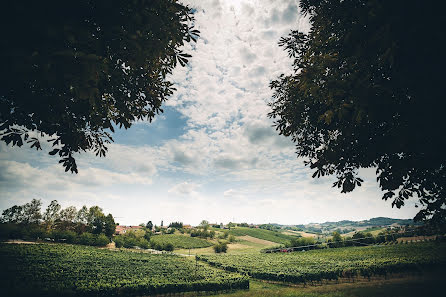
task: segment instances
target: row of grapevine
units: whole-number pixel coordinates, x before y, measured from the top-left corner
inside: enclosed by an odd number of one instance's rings
[[[249,288],[249,278],[233,273],[225,272],[185,258],[167,254],[157,255],[120,251],[112,251],[90,247],[70,245],[48,244],[19,245],[15,244],[0,244],[0,261],[3,267],[0,273],[0,284],[2,291],[15,296],[35,295],[68,296],[127,296],[150,295],[196,291],[216,291],[232,289],[244,289]]]
[[[159,245],[167,244],[171,244],[176,248],[182,248],[187,249],[200,248],[212,246],[212,243],[209,242],[205,240],[193,237],[182,235],[166,234],[168,235],[159,235],[153,236],[151,237],[151,241],[155,244],[161,244]]]
[[[446,243],[418,243],[409,245],[377,246],[341,248],[335,249],[315,250],[304,252],[269,254],[223,255],[205,255],[197,256],[198,259],[206,262],[218,268],[233,272],[238,272],[259,279],[297,283],[304,283],[325,280],[336,280],[340,278],[370,277],[376,275],[384,276],[390,273],[412,271],[417,271],[427,267],[446,266]]]

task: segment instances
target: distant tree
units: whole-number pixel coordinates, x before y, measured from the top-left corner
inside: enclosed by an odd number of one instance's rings
[[[313,177],[335,175],[337,179],[332,186],[340,188],[342,193],[351,192],[364,181],[358,175],[359,168],[375,167],[379,186],[384,191],[383,200],[393,199],[392,206],[400,208],[409,197],[417,197],[422,209],[414,218],[441,225],[446,223],[446,140],[444,129],[444,112],[446,108],[444,97],[445,39],[442,10],[437,10],[427,3],[420,1],[338,0],[302,0],[299,5],[303,13],[309,16],[311,27],[309,32],[293,31],[279,42],[293,59],[293,74],[281,76],[270,84],[274,92],[269,116],[273,118],[279,133],[292,138],[296,145],[296,151],[314,171]]]
[[[152,237],[152,232],[150,231],[146,231],[144,235],[144,238],[148,241],[150,241],[151,235]]]
[[[32,199],[32,201],[23,205],[23,209],[24,223],[36,224],[39,223],[42,217],[41,210],[42,203],[40,199]]]
[[[361,232],[355,232],[352,237],[352,241],[354,245],[362,245],[366,242],[364,242],[365,234]]]
[[[87,219],[87,225],[89,226],[93,226],[96,219],[104,216],[102,208],[101,208],[98,206],[93,206],[89,208],[86,219]]]
[[[2,216],[1,221],[4,223],[20,223],[22,222],[24,218],[23,212],[23,208],[24,207],[15,205],[7,209],[2,212]]]
[[[58,156],[66,171],[78,172],[74,154],[84,151],[93,151],[100,156],[105,156],[108,143],[113,141],[110,132],[114,131],[114,125],[129,128],[135,120],[146,119],[152,121],[156,114],[163,112],[161,105],[175,90],[167,77],[179,62],[183,67],[191,56],[182,52],[181,46],[196,39],[199,32],[193,29],[193,11],[176,0],[151,0],[129,1],[106,0],[46,1],[18,1],[2,2],[0,13],[4,26],[0,26],[2,66],[0,70],[0,139],[9,144],[20,146],[26,141],[32,148],[41,149],[40,139],[46,135],[54,148],[49,154]]]
[[[75,220],[77,223],[84,224],[86,225],[88,222],[87,217],[88,219],[88,208],[84,205],[77,213]]]
[[[183,223],[181,222],[173,222],[169,224],[169,227],[174,228],[180,229],[183,228]]]
[[[199,223],[199,227],[204,228],[202,229],[207,230],[209,227],[209,222],[206,220],[202,220],[200,224]]]
[[[114,235],[116,229],[116,225],[113,216],[110,214],[108,214],[104,219],[104,224],[103,233],[110,238],[111,237]]]
[[[153,228],[153,224],[152,221],[148,221],[147,225],[146,223],[146,228],[150,230],[154,229]]]
[[[220,242],[216,244],[213,247],[213,248],[216,254],[217,253],[226,253],[228,247],[226,242]]]
[[[78,213],[76,207],[72,206],[70,206],[66,208],[61,210],[60,213],[60,220],[63,221],[70,222],[74,222]]]
[[[340,234],[340,233],[335,231],[335,232],[332,233],[332,240],[333,242],[332,247],[342,247],[343,245],[343,239]]]
[[[2,212],[1,222],[8,223],[17,223],[32,224],[39,223],[42,217],[41,212],[41,206],[42,204],[40,200],[34,199],[29,203],[19,206],[15,205],[7,209]]]
[[[60,220],[60,215],[61,205],[56,201],[58,200],[52,200],[51,202],[46,209],[46,210],[43,215],[43,219],[47,228],[47,229],[51,229],[54,227],[55,223],[59,218]]]
[[[78,213],[76,207],[72,206],[70,206],[60,211],[60,219],[59,228],[63,229],[64,230],[73,229],[75,226],[75,222],[77,214]]]

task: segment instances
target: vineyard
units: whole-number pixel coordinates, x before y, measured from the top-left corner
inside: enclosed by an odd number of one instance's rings
[[[36,244],[30,245],[0,244],[0,260],[2,264],[2,269],[0,275],[0,285],[6,296],[14,295],[33,296],[40,295],[63,296],[114,296],[149,295],[194,291],[216,291],[230,289],[244,289],[249,288],[249,281],[246,277],[236,274],[219,270],[189,259],[167,254],[159,255],[120,251],[112,251],[90,247],[53,244]]]
[[[198,256],[199,259],[224,270],[242,273],[259,279],[297,283],[304,283],[325,280],[336,280],[340,278],[347,278],[352,279],[359,276],[365,277],[378,276],[385,276],[390,273],[416,271],[420,271],[425,267],[446,266],[446,243],[419,243],[385,246],[356,247],[318,250],[303,252],[268,254],[224,255],[209,255]]]
[[[168,234],[166,235],[159,235],[153,236],[152,235],[151,240],[154,244],[158,244],[163,245],[170,243],[171,244],[176,248],[182,248],[187,249],[200,248],[212,246],[212,244],[205,240],[193,237],[181,235]]]
[[[277,232],[268,230],[243,227],[237,227],[235,228],[230,230],[229,233],[235,236],[243,236],[248,235],[257,238],[274,242],[284,244],[288,243],[288,242],[294,238],[297,238],[294,236],[287,235]]]

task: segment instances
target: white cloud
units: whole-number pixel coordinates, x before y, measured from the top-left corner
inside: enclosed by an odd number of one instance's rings
[[[194,54],[187,67],[176,68],[171,78],[175,81],[177,90],[165,104],[175,109],[187,120],[183,135],[154,145],[134,146],[123,143],[110,144],[107,158],[97,158],[90,154],[82,154],[77,159],[80,171],[78,175],[64,173],[56,158],[46,153],[8,147],[0,142],[0,178],[1,192],[0,208],[26,202],[37,196],[47,201],[57,199],[65,205],[97,204],[119,217],[118,221],[125,224],[135,224],[149,220],[157,221],[182,220],[196,225],[202,220],[295,223],[343,219],[359,219],[376,216],[411,217],[417,210],[407,207],[400,211],[390,208],[390,202],[382,202],[372,170],[362,171],[367,183],[353,193],[344,196],[330,186],[334,179],[311,179],[311,171],[297,159],[290,139],[278,135],[267,116],[270,109],[267,104],[273,96],[268,84],[279,75],[291,71],[291,60],[277,44],[280,37],[288,34],[291,29],[309,30],[308,20],[298,13],[297,1],[288,0],[274,1],[255,0],[235,1],[221,1],[183,0],[196,9],[196,26],[202,33],[194,49],[188,44],[184,49]]]
[[[183,182],[181,183],[176,185],[167,191],[170,193],[184,195],[189,195],[196,192],[196,190],[199,186],[199,185],[192,183],[187,182]]]

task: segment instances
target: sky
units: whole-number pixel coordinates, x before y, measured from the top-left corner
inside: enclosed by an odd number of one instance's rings
[[[192,54],[188,66],[176,68],[170,78],[177,89],[164,106],[164,112],[151,123],[140,121],[127,130],[117,130],[106,159],[86,153],[76,156],[79,174],[66,173],[56,158],[47,154],[49,150],[37,151],[27,148],[13,148],[0,141],[0,210],[26,203],[34,198],[42,200],[44,209],[55,198],[64,208],[73,205],[77,207],[98,205],[107,213],[111,213],[121,225],[136,225],[150,220],[156,224],[181,221],[187,224],[197,225],[204,219],[214,223],[227,222],[298,224],[344,220],[361,220],[379,216],[398,218],[411,218],[418,212],[411,200],[401,209],[391,208],[391,201],[381,201],[382,194],[377,185],[374,169],[365,169],[359,172],[365,183],[350,194],[341,194],[339,189],[330,187],[335,180],[331,177],[311,179],[312,171],[304,166],[303,160],[296,157],[294,145],[289,138],[279,135],[267,115],[272,94],[268,84],[282,73],[290,73],[292,61],[278,44],[279,39],[295,28],[308,33],[309,21],[300,14],[297,1],[237,0],[184,0],[183,3],[195,9],[195,26],[201,33],[197,43],[185,46],[184,50]]]

